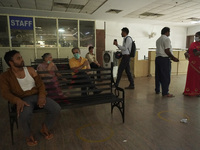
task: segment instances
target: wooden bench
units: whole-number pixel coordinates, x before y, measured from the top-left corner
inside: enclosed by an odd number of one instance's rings
[[[125,94],[123,89],[118,87],[112,88],[113,82],[114,84],[113,75],[113,64],[111,68],[102,68],[98,69],[82,70],[78,71],[78,73],[73,75],[73,71],[71,70],[57,71],[58,74],[59,72],[62,76],[58,78],[59,87],[65,95],[67,97],[61,98],[56,98],[57,94],[56,92],[51,92],[56,88],[54,87],[49,86],[49,84],[52,85],[51,78],[53,77],[43,77],[42,79],[44,80],[46,87],[47,92],[49,97],[55,96],[54,100],[58,103],[59,103],[62,109],[62,110],[94,105],[109,103],[111,104],[111,115],[113,111],[114,106],[118,108],[121,114],[123,123],[124,123],[124,113],[125,109],[124,96]],[[9,110],[10,122],[10,126],[12,143],[14,143],[13,138],[13,129],[14,123],[16,123],[18,128],[16,109],[16,106],[11,106],[9,102],[8,108]],[[48,74],[51,72],[37,72],[40,74]],[[34,110],[34,114],[36,112],[43,112],[40,110]],[[101,76],[101,83],[97,77],[97,76]],[[100,75],[99,73],[98,75],[97,71],[101,71]],[[89,76],[90,81],[85,81],[87,80]],[[93,72],[92,74],[88,73],[92,71]],[[86,89],[81,89],[81,88],[85,88]],[[65,80],[62,79],[65,78]],[[96,88],[93,87],[95,86]]]

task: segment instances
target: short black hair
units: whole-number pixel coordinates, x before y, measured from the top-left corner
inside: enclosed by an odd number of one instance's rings
[[[90,50],[94,48],[93,46],[89,46],[88,50],[90,51]]]
[[[6,51],[4,58],[5,61],[8,66],[10,66],[9,61],[11,61],[13,56],[18,53],[20,53],[20,52],[16,50],[12,50],[7,52]]]
[[[80,49],[78,47],[74,47],[73,49],[72,47],[72,54],[74,50],[77,49],[78,49],[80,53]]]
[[[129,29],[126,27],[125,27],[121,29],[123,31],[121,32],[125,32],[128,36],[129,32]]]
[[[196,34],[199,36],[200,36],[200,32],[199,30]]]
[[[41,56],[44,61],[45,59],[45,58],[49,56],[51,53],[46,53]]]
[[[168,32],[170,32],[170,28],[168,27],[164,27],[161,31],[161,33],[162,35]]]

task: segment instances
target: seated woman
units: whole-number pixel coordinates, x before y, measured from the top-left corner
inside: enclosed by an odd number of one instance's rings
[[[53,59],[51,53],[46,53],[42,56],[43,62],[44,63],[39,64],[37,68],[37,71],[49,71],[49,73],[42,74],[38,74],[42,77],[53,77],[50,79],[45,79],[43,80],[47,89],[51,89],[52,90],[48,90],[49,97],[57,101],[58,102],[60,101],[65,102],[63,101],[69,102],[65,99],[67,99],[67,97],[62,91],[59,85],[58,78],[59,77],[63,76],[62,75],[58,73],[56,73],[54,72],[59,70],[58,69],[56,65],[54,64]],[[63,78],[62,78],[62,80],[67,80]]]

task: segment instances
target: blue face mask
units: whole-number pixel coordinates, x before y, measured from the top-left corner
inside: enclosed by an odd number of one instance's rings
[[[80,58],[80,54],[79,53],[75,53],[74,55],[75,59],[79,59]]]
[[[195,36],[195,41],[198,42],[200,41],[200,38]]]

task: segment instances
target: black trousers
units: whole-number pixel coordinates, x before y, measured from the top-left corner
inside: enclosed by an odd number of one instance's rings
[[[95,86],[91,79],[88,75],[87,73],[83,72],[79,72],[74,75],[82,75],[82,77],[76,77],[71,80],[83,80],[86,82],[78,83],[73,83],[73,85],[88,85],[86,84],[91,85],[89,87],[85,86],[86,87],[81,87],[82,94],[80,95],[87,95],[87,92],[83,92],[88,88],[93,89],[95,88]]]
[[[102,68],[100,67],[95,63],[93,61],[91,64],[90,62],[90,67],[93,68]],[[96,77],[99,79],[102,77],[100,75]],[[100,71],[97,71],[98,74],[100,74]]]
[[[130,70],[130,56],[128,55],[123,55],[122,58],[121,62],[119,66],[118,71],[116,82],[117,87],[118,86],[123,72],[125,69],[129,82],[130,82],[130,86],[134,86],[134,82],[133,77]]]
[[[164,57],[158,56],[160,57],[156,57],[155,64],[155,90],[156,92],[160,92],[160,84],[162,88],[162,95],[167,95],[169,91],[170,80],[171,72],[171,62],[169,58],[168,57]]]

